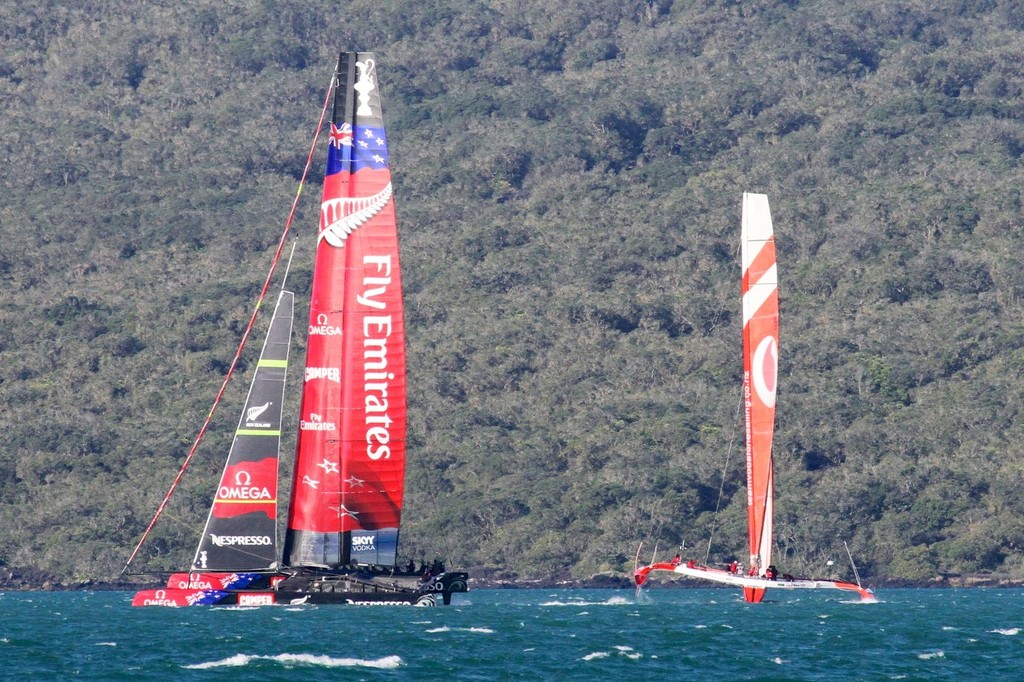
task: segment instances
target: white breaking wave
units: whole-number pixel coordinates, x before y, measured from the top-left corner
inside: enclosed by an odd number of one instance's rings
[[[462,628],[458,627],[454,628],[447,626],[438,627],[426,630],[427,633],[435,633],[456,631],[469,632],[473,632],[489,634],[494,634],[494,629],[483,627],[474,627]]]
[[[610,656],[610,652],[593,652],[582,657],[582,660],[587,661],[598,659],[606,658]]]
[[[246,666],[256,661],[271,661],[283,664],[290,667],[296,665],[320,666],[329,668],[344,667],[363,667],[385,669],[394,669],[399,667],[404,663],[398,655],[387,656],[374,660],[350,658],[337,658],[323,655],[301,654],[281,654],[269,656],[258,655],[237,654],[226,659],[184,666],[187,669],[210,669],[222,667],[241,667]]]
[[[1021,629],[1019,628],[1010,628],[1006,629],[997,629],[988,631],[995,634],[1000,634],[1010,636],[1014,636],[1019,634]]]
[[[581,660],[587,661],[606,658],[613,655],[616,655],[634,660],[642,658],[642,654],[636,651],[631,647],[623,645],[616,645],[613,652],[605,651],[593,652],[583,656]]]
[[[944,658],[945,654],[942,650],[934,652],[918,654],[917,658],[924,660],[932,659],[937,658]]]

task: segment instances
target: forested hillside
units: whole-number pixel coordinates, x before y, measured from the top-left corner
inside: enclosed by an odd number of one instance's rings
[[[339,49],[373,50],[377,55],[396,190],[405,286],[410,394],[409,463],[403,554],[443,558],[480,576],[528,579],[629,573],[638,542],[703,549],[712,535],[711,561],[745,556],[738,242],[741,192],[765,192],[771,200],[778,244],[782,317],[776,460],[777,557],[786,570],[819,573],[828,559],[844,564],[847,541],[867,582],[982,576],[1024,581],[1024,269],[1021,189],[1024,185],[1024,12],[1011,0],[805,0],[488,0],[42,1],[0,5],[0,579],[46,575],[65,583],[114,580],[173,479],[219,387],[263,281],[295,193]],[[191,558],[250,376],[244,371],[231,386],[214,427],[140,563],[155,568],[185,567]],[[301,302],[308,293],[324,153],[321,147],[299,206],[289,284]]]

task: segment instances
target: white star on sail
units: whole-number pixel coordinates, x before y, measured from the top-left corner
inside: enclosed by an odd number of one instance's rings
[[[324,470],[326,474],[335,473],[339,473],[338,462],[333,462],[326,459],[316,465]]]
[[[364,481],[353,476],[352,476],[344,481],[350,488],[359,487],[363,487]]]
[[[359,513],[348,510],[344,505],[340,505],[334,509],[339,513],[340,516],[348,516],[356,520],[359,514]]]
[[[319,480],[312,479],[307,475],[303,475],[303,483],[313,488],[313,489],[317,489],[319,484]]]

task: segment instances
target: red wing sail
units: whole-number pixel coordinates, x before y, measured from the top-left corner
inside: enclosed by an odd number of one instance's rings
[[[293,314],[293,294],[284,290],[280,295],[251,384],[249,392],[207,522],[193,561],[193,571],[243,571],[267,568],[277,561],[277,486],[283,397]]]
[[[751,571],[763,576],[771,562],[773,509],[773,477],[772,444],[774,425],[777,375],[779,307],[775,243],[768,201],[766,195],[745,193],[743,197],[742,236],[742,286],[744,380],[749,546]],[[759,602],[765,590],[747,587],[745,591],[746,601]]]
[[[395,565],[404,479],[406,420],[405,341],[396,221],[375,61],[372,53],[343,53],[339,61],[311,299],[309,333],[300,427],[284,558],[286,565],[331,567],[356,563]]]

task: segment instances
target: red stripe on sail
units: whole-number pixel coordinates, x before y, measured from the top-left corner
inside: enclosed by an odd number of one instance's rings
[[[771,535],[773,496],[772,444],[774,428],[778,354],[779,299],[775,281],[760,283],[764,275],[776,266],[775,242],[770,230],[770,215],[750,216],[751,220],[769,220],[767,240],[744,243],[744,249],[757,249],[742,278],[745,307],[761,300],[756,310],[745,310],[746,321],[743,332],[744,394],[747,450],[748,538],[751,557],[760,557],[760,572],[764,571],[771,562]],[[747,601],[760,601],[765,590],[756,588],[744,588]],[[767,293],[750,292],[751,287],[772,287]]]

